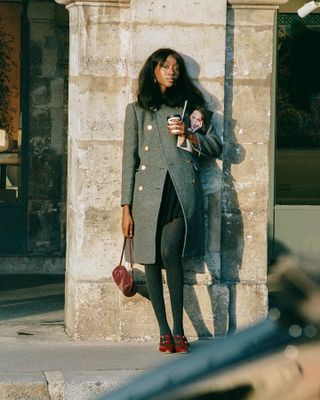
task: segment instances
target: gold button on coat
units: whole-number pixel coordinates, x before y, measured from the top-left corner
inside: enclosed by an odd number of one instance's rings
[[[149,146],[147,144],[144,148],[145,151],[148,151],[149,150]]]
[[[147,130],[151,131],[153,127],[152,126],[150,123],[148,126],[147,124]]]
[[[138,188],[139,191],[142,191],[143,190],[143,186],[141,184]]]
[[[141,168],[141,170],[145,170],[146,169],[146,165],[142,165]]]
[[[194,179],[192,179],[192,183],[195,184],[196,182],[196,180]]]

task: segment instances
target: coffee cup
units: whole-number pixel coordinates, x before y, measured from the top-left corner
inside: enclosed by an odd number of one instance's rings
[[[168,124],[170,125],[174,125],[176,123],[181,121],[181,116],[178,114],[172,114],[174,115],[169,115],[167,118]]]
[[[167,118],[168,126],[173,126],[180,122],[181,120],[181,116],[178,114],[172,114],[174,115],[169,115]],[[172,130],[171,128],[170,133],[173,134],[179,133],[179,130],[173,129]]]

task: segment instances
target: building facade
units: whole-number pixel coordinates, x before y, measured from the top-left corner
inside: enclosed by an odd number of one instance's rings
[[[39,82],[30,88],[29,115],[39,117],[35,124],[29,119],[29,180],[44,183],[40,199],[31,199],[31,194],[41,190],[29,184],[28,211],[30,222],[36,214],[37,227],[42,223],[55,234],[43,243],[41,231],[38,237],[27,234],[29,246],[37,251],[47,271],[63,272],[65,262],[66,284],[66,303],[65,316],[67,332],[77,339],[133,340],[157,337],[157,327],[147,295],[142,266],[135,266],[139,287],[139,294],[130,299],[120,295],[112,280],[111,273],[119,257],[122,243],[120,197],[121,164],[124,110],[127,103],[134,100],[138,73],[147,56],[159,47],[172,47],[184,55],[190,76],[204,92],[210,108],[214,113],[215,128],[224,141],[224,151],[221,160],[207,162],[203,166],[206,219],[206,255],[204,259],[185,259],[185,302],[186,334],[191,337],[217,336],[250,324],[266,316],[268,308],[267,273],[269,251],[274,228],[274,161],[277,18],[279,6],[284,6],[288,0],[201,0],[173,1],[105,0],[27,1],[30,32],[30,73],[39,74]],[[45,128],[49,119],[48,136],[41,133],[37,136],[31,126]],[[66,242],[66,259],[62,244],[51,257],[48,247]],[[53,220],[40,219],[42,210],[52,213]],[[54,59],[48,62],[50,48],[60,49]],[[43,36],[37,28],[41,23],[50,32]],[[58,228],[53,215],[58,205],[60,213]],[[43,178],[33,174],[37,162]],[[24,254],[25,264],[33,254],[29,251]],[[12,258],[3,257],[1,263],[6,266]],[[49,177],[62,180],[47,185]],[[69,44],[68,62],[63,49]],[[40,13],[39,4],[46,12]],[[44,150],[37,153],[36,146]],[[69,41],[65,36],[69,30]]]
[[[80,2],[58,1],[68,7],[70,21],[68,168],[68,216],[66,272],[66,325],[69,332],[77,338],[141,339],[158,334],[149,302],[142,294],[129,299],[120,295],[111,278],[111,272],[121,247],[119,189],[121,167],[123,114],[126,103],[133,100],[138,72],[147,56],[158,47],[172,47],[184,54],[192,77],[202,88],[214,113],[215,127],[225,142],[224,159],[204,166],[207,232],[206,259],[185,260],[185,305],[188,336],[222,335],[228,331],[251,323],[267,315],[267,266],[268,222],[270,207],[270,142],[273,129],[273,87],[275,31],[276,14],[280,1],[220,1],[154,2],[147,3],[141,0]],[[143,269],[139,269],[138,278],[143,288]]]

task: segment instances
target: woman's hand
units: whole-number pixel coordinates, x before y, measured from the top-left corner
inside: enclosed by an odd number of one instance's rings
[[[197,137],[192,131],[188,130],[185,123],[182,121],[174,121],[173,123],[169,123],[168,126],[168,133],[170,134],[177,135],[186,139],[187,139],[193,144],[197,145],[199,142]]]
[[[124,236],[127,237],[132,238],[133,234],[133,219],[131,215],[130,206],[128,205],[124,205],[122,208],[122,231]]]
[[[186,126],[184,122],[182,121],[175,120],[170,123],[168,123],[168,133],[170,134],[177,135],[183,137],[185,136],[186,130]]]

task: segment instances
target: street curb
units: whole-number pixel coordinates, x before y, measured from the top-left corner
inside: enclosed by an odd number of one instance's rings
[[[95,400],[100,396],[107,393],[128,382],[135,376],[143,371],[123,370],[115,370],[113,371],[79,371],[75,372],[63,371],[47,371],[35,373],[13,373],[0,375],[0,400]]]

